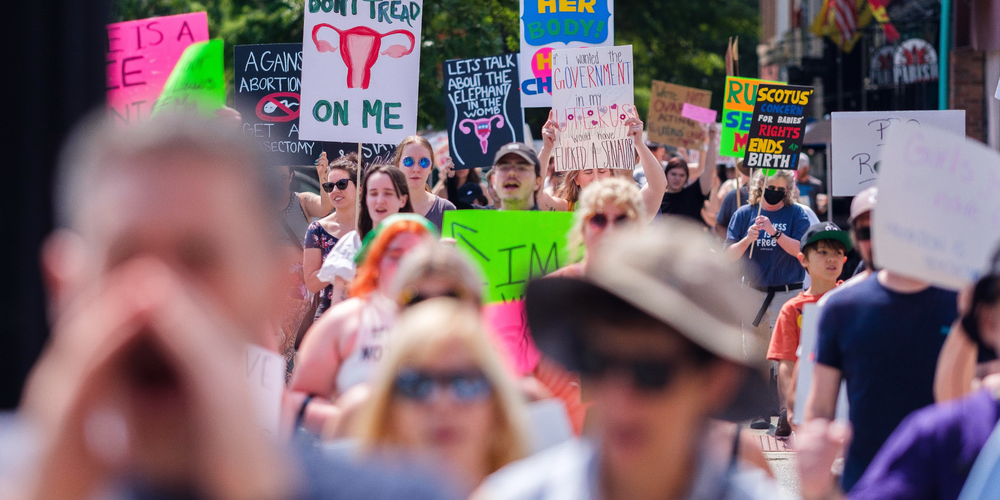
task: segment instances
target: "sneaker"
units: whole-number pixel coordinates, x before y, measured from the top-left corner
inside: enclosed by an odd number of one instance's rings
[[[770,424],[769,419],[762,417],[757,417],[750,423],[750,428],[756,430],[766,430],[770,428]]]
[[[779,437],[787,437],[791,435],[792,430],[791,426],[787,418],[787,409],[782,409],[779,416],[774,436]]]

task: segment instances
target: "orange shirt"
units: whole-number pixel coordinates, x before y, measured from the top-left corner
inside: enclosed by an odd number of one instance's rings
[[[766,355],[767,359],[777,361],[781,360],[794,361],[798,360],[796,353],[800,342],[802,318],[802,310],[805,304],[818,302],[824,295],[807,295],[804,290],[796,296],[788,300],[782,307],[777,318]],[[843,282],[838,281],[837,285]]]

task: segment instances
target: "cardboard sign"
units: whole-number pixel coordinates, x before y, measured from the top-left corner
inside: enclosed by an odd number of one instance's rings
[[[853,196],[876,183],[885,143],[889,133],[900,128],[930,126],[946,130],[961,135],[965,135],[965,110],[929,110],[920,111],[835,112],[831,114],[832,165],[832,196]]]
[[[364,5],[335,1],[306,0],[304,19],[300,135],[303,140],[358,142],[385,144],[397,144],[416,131],[422,10],[422,0],[403,2],[368,2]]]
[[[541,277],[568,264],[567,243],[567,234],[572,224],[573,213],[564,212],[467,210],[445,211],[442,235],[456,239],[457,247],[464,250],[473,261],[479,264],[487,281],[484,297],[485,303],[504,302],[523,299],[524,288],[529,280]]]
[[[600,168],[633,169],[635,164],[634,139],[628,135],[627,119],[635,117],[632,48],[625,46],[558,50],[553,52],[553,106],[554,118],[559,128],[553,153],[556,171],[562,171]]]
[[[707,91],[653,80],[651,86],[651,99],[646,123],[649,140],[658,143],[679,148],[698,149],[703,145],[703,132],[699,124],[694,120],[683,116],[684,105],[689,103],[704,107],[709,107],[711,100],[711,91]]]
[[[552,50],[568,48],[607,46],[614,45],[614,0],[520,0],[520,48],[519,61],[521,100],[523,107],[552,107]]]
[[[182,111],[212,117],[216,111],[225,107],[224,42],[221,38],[203,42],[198,42],[189,46],[184,52],[174,68],[149,116],[155,116],[160,113]]]
[[[996,194],[1000,188],[1000,155],[980,143],[956,134],[924,125],[899,128],[890,135],[882,152],[882,166],[878,183],[878,207],[873,212],[873,251],[877,266],[929,282],[942,288],[959,289],[974,282],[987,267],[1000,242],[1000,234],[993,229],[1000,227],[1000,198]]]
[[[256,409],[258,423],[267,434],[275,438],[279,437],[279,424],[286,366],[285,360],[281,355],[255,345],[248,344],[245,354],[245,361],[244,372],[250,388],[251,397]]]
[[[517,87],[518,73],[516,53],[490,57],[446,61],[444,67],[446,101],[446,121],[448,128],[449,151],[456,169],[491,166],[496,152],[506,143],[524,141],[523,113],[520,102],[520,93]]]
[[[796,169],[805,137],[805,118],[806,107],[814,94],[812,87],[782,85],[760,84],[758,88],[744,160],[744,166],[748,168],[783,169]]]
[[[757,86],[762,83],[781,84],[779,82],[728,76],[726,82],[723,110],[722,125],[719,156],[743,158],[749,135],[753,111],[757,95]]]
[[[107,24],[108,49],[106,55],[107,108],[109,116],[117,123],[130,124],[148,119],[152,109],[174,67],[186,48],[193,43],[208,40],[209,36],[206,12],[192,13]]]

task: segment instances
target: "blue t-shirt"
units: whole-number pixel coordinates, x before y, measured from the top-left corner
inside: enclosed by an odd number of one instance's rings
[[[762,230],[756,242],[752,258],[749,257],[750,246],[742,257],[745,261],[749,284],[759,287],[776,286],[802,282],[805,275],[804,269],[796,257],[783,250],[772,237]],[[808,216],[801,206],[792,204],[775,211],[761,210],[760,215],[768,217],[774,227],[795,240],[800,240],[810,226]],[[728,228],[726,246],[731,245],[743,239],[756,218],[758,213],[758,205],[746,205],[739,208],[733,216]]]
[[[850,494],[850,500],[953,500],[957,499],[976,459],[1000,418],[1000,406],[987,390],[981,390],[963,398],[927,407],[913,413],[902,422],[880,450]]]
[[[737,209],[741,206],[746,205],[748,201],[748,190],[746,186],[741,186],[739,193],[739,205],[737,205],[737,190],[731,190],[724,198],[716,217],[716,223],[724,226],[728,228],[730,222]]]
[[[846,381],[850,406],[849,418],[855,432],[847,455],[842,483],[843,491],[849,491],[862,475],[882,445],[905,417],[915,410],[934,403],[933,383],[938,355],[957,313],[956,293],[932,287],[914,294],[897,293],[884,287],[875,274],[862,282],[831,295],[820,311],[816,362],[838,369]]]

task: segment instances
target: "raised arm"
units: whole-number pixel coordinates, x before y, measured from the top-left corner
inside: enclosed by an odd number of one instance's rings
[[[713,182],[716,175],[716,170],[715,166],[717,161],[719,146],[719,130],[717,124],[713,123],[709,125],[703,125],[708,137],[704,144],[700,157],[701,158],[700,165],[702,169],[699,175],[699,181],[702,193],[707,196],[713,188]]]
[[[629,135],[634,139],[634,146],[639,156],[640,163],[645,173],[647,182],[640,191],[646,212],[646,223],[650,222],[657,216],[667,185],[667,180],[664,170],[655,156],[642,139],[643,122],[635,117],[628,119],[625,123],[629,128]]]
[[[328,196],[324,196],[321,188],[319,195],[307,192],[298,193],[299,200],[304,212],[308,218],[317,218],[324,217],[330,213],[333,209],[332,202]],[[326,181],[328,174],[328,163],[327,152],[322,152],[315,165],[319,182],[321,186]]]
[[[558,127],[554,117],[554,111],[550,110],[547,121],[543,125],[541,132],[543,143],[542,147],[538,155],[540,165],[543,172],[547,172],[548,163],[554,148],[554,142],[558,131]]]

